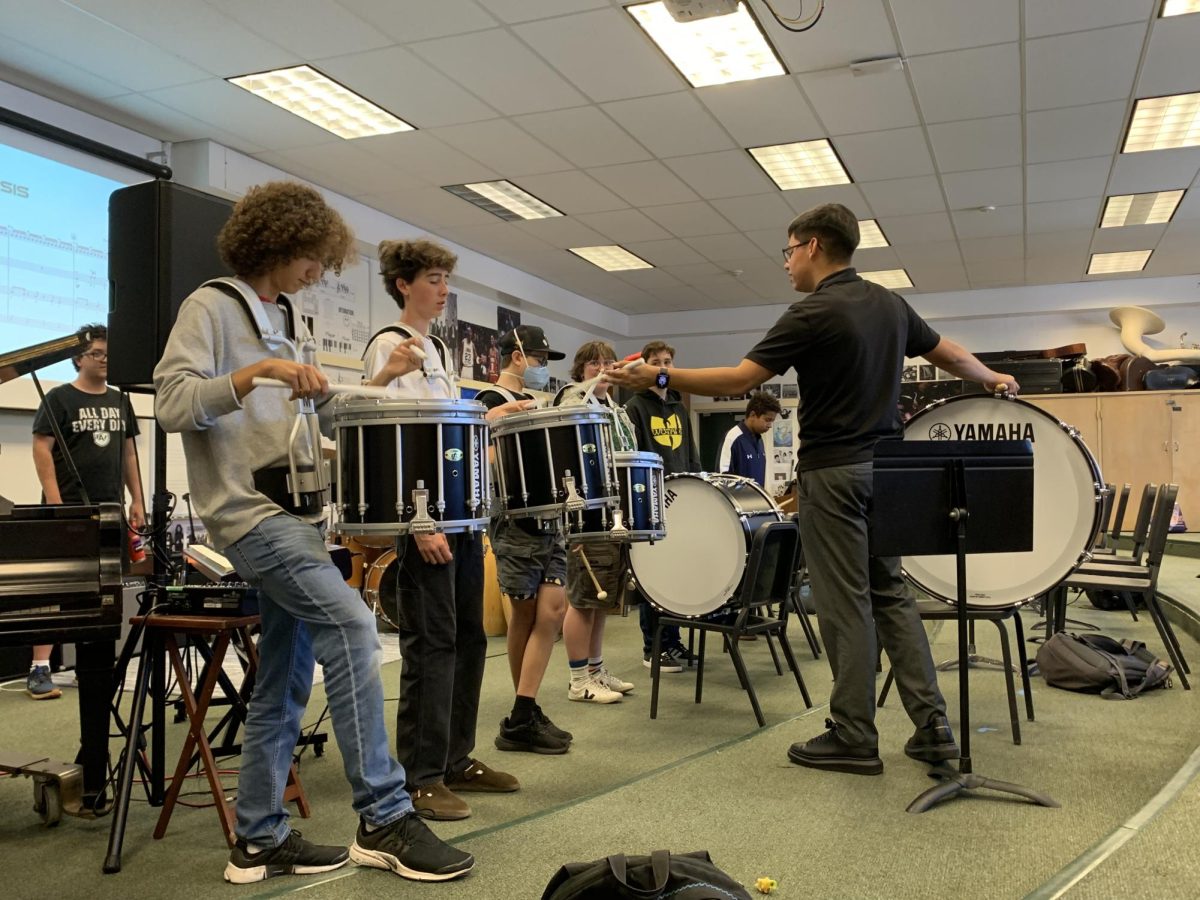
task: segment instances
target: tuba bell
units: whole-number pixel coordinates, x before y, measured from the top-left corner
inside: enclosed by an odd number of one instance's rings
[[[1154,363],[1179,364],[1200,364],[1200,350],[1183,348],[1157,349],[1149,347],[1143,339],[1145,335],[1158,334],[1166,328],[1162,318],[1150,310],[1135,306],[1126,306],[1110,310],[1109,318],[1120,330],[1120,336],[1123,346],[1133,355],[1142,357]]]

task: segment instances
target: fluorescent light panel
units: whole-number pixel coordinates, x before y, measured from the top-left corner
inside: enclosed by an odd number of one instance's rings
[[[307,65],[229,78],[229,82],[250,92],[344,139],[349,139],[415,130],[413,126]]]
[[[798,189],[852,183],[851,179],[827,138],[810,141],[750,148],[747,150],[781,190]]]
[[[745,2],[739,3],[736,13],[678,23],[659,0],[625,7],[628,12],[694,88],[781,75],[786,71]]]
[[[891,246],[875,219],[858,220],[860,232],[860,241],[857,249],[865,249]]]
[[[443,189],[507,221],[518,221],[560,217],[564,214],[508,181],[498,181],[445,186]]]
[[[1092,254],[1087,271],[1088,275],[1143,271],[1153,250],[1139,250],[1135,251],[1100,253]]]
[[[1183,15],[1200,12],[1200,0],[1165,0],[1160,14],[1162,18]]]
[[[859,276],[866,280],[870,281],[892,290],[914,287],[906,270],[902,268],[898,269],[858,272]]]
[[[1185,192],[1181,190],[1114,196],[1108,196],[1100,228],[1108,228],[1148,224],[1162,224],[1170,221]]]
[[[569,248],[570,252],[606,271],[620,271],[655,268],[654,266],[636,255],[617,245],[598,246],[577,248]]]
[[[1200,92],[1136,100],[1122,152],[1129,153],[1196,146],[1200,146]]]

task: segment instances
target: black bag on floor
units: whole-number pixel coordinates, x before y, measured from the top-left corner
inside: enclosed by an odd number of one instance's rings
[[[1108,700],[1132,699],[1146,690],[1162,686],[1171,687],[1172,666],[1158,659],[1139,641],[1117,641],[1107,636],[1096,634],[1077,635],[1057,632],[1040,647],[1037,654],[1038,669],[1049,685],[1070,690],[1099,693]]]
[[[673,900],[752,900],[744,887],[712,863],[707,850],[677,855],[660,849],[649,856],[627,856],[620,854],[590,862],[569,863],[561,867],[546,887],[541,900],[616,900],[620,898],[635,898],[639,900],[654,900],[668,896]]]

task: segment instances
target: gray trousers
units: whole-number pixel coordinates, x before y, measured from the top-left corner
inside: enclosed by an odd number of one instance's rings
[[[835,681],[830,700],[830,714],[847,744],[874,748],[879,741],[874,722],[876,691],[877,635],[887,653],[904,707],[916,726],[925,726],[933,714],[945,714],[945,702],[939,690],[928,640],[911,592],[901,576],[899,558],[870,557],[868,549],[868,522],[872,500],[872,464],[868,462],[800,472],[798,501],[800,532],[821,634]]]

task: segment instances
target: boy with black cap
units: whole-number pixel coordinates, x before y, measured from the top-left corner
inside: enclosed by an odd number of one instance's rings
[[[566,610],[566,549],[560,521],[498,516],[493,518],[489,531],[501,589],[512,600],[512,614],[507,633],[507,649],[516,698],[510,715],[502,721],[495,743],[500,750],[559,755],[568,751],[572,735],[554,725],[535,702]],[[523,324],[501,336],[500,346],[502,369],[496,384],[479,392],[475,398],[490,409],[515,401],[535,399],[521,389],[544,390],[549,384],[548,359],[565,359],[565,354],[551,349],[542,327]]]

